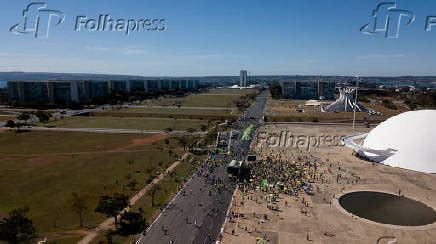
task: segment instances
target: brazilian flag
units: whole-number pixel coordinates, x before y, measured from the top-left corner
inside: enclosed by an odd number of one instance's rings
[[[267,179],[263,179],[261,182],[260,187],[261,190],[267,190],[268,188],[268,183]]]

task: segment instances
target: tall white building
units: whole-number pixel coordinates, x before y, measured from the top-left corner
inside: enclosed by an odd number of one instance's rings
[[[248,86],[247,82],[248,84],[248,74],[247,70],[241,70],[240,73],[240,82],[239,86],[242,87],[246,87]]]

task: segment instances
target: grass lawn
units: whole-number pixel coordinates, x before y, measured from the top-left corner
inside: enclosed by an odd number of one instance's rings
[[[209,120],[216,120],[221,118],[219,117],[236,117],[240,115],[240,112],[236,108],[222,109],[205,109],[177,108],[153,108],[135,107],[133,108],[124,108],[109,110],[93,112],[93,116],[131,117],[146,117],[157,118],[161,117],[166,118],[192,119]]]
[[[233,89],[214,89],[206,93],[193,94],[180,98],[164,98],[152,100],[147,101],[147,105],[168,106],[172,106],[176,105],[178,101],[181,101],[181,106],[194,107],[221,107],[225,108],[230,107],[236,107],[236,101],[241,97],[248,94],[252,94],[256,92],[256,90],[250,89],[245,90]]]
[[[138,181],[138,189],[145,185],[148,180],[156,176],[184,153],[176,138],[171,138],[166,142],[162,135],[156,136],[84,133],[50,132],[27,132],[23,133],[3,132],[0,136],[0,215],[4,215],[13,209],[25,206],[30,208],[29,216],[33,221],[39,233],[43,233],[77,229],[79,225],[79,220],[77,216],[71,209],[72,192],[76,192],[85,198],[88,208],[85,213],[84,221],[85,227],[94,227],[107,217],[94,211],[100,195],[106,194],[110,195],[116,192],[131,196],[136,190],[128,189],[127,184],[133,180]]]
[[[200,132],[202,125],[206,126],[208,125],[207,121],[199,120],[180,119],[166,118],[136,118],[128,117],[130,118],[114,117],[95,117],[71,117],[51,122],[46,125],[51,126],[70,128],[103,128],[126,129],[156,130],[163,130],[167,128],[171,128],[174,130],[179,130],[183,131],[189,128],[193,128]]]
[[[181,119],[199,120],[208,121],[220,121],[232,119],[237,117],[241,114],[236,110],[215,110],[193,109],[183,109],[161,108],[134,108],[132,109],[121,109],[113,110],[97,111],[92,113],[92,116],[101,117],[108,117],[131,118],[146,118]]]
[[[131,108],[116,110],[115,111],[127,112],[142,113],[154,114],[173,115],[212,115],[216,116],[225,115],[230,115],[234,114],[237,115],[240,113],[235,109],[230,108],[228,109],[194,109],[186,108],[188,109],[183,108],[183,107],[179,109],[177,108],[148,108],[134,107],[136,108]]]
[[[206,120],[231,120],[241,115],[236,106],[236,101],[242,96],[250,94],[254,94],[258,91],[254,89],[247,89],[243,90],[235,89],[213,89],[208,92],[197,94],[191,94],[187,96],[179,98],[174,98],[164,97],[157,99],[147,100],[146,105],[151,106],[164,106],[157,108],[143,108],[139,107],[133,108],[115,108],[112,110],[97,111],[92,113],[92,116],[101,117],[136,117],[159,118],[174,118],[183,119]],[[173,108],[178,105],[181,101],[181,108]]]

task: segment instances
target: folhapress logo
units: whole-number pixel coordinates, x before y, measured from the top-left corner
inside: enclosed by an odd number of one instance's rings
[[[52,26],[56,26],[61,24],[65,20],[65,15],[61,11],[48,9],[46,3],[42,2],[35,2],[27,5],[22,14],[23,18],[22,22],[15,25],[10,28],[10,32],[17,34],[34,34],[34,38],[48,38],[49,33]]]
[[[397,9],[397,4],[394,2],[384,2],[379,4],[373,12],[373,18],[372,22],[363,26],[360,30],[363,34],[373,35],[379,33],[383,33],[386,38],[398,38],[401,26],[407,26],[413,23],[415,19],[415,14],[410,11]]]
[[[166,18],[113,18],[108,14],[101,14],[96,17],[89,17],[84,15],[80,15],[75,18],[76,22],[71,31],[80,32],[119,32],[123,33],[127,36],[134,32],[146,31],[153,32],[166,31]],[[22,22],[15,25],[10,28],[10,32],[17,34],[34,34],[35,38],[48,38],[50,28],[60,25],[65,20],[65,16],[61,11],[48,9],[46,2],[32,2],[24,9],[22,14],[23,18]]]

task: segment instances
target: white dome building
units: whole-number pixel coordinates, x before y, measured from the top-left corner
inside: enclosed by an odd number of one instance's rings
[[[380,162],[390,166],[428,173],[436,173],[436,110],[421,110],[419,111],[406,112],[391,118],[380,124],[369,133],[365,139],[363,144],[363,148],[382,151],[392,149],[392,155]],[[369,157],[374,156],[369,153],[364,151],[362,153]]]

